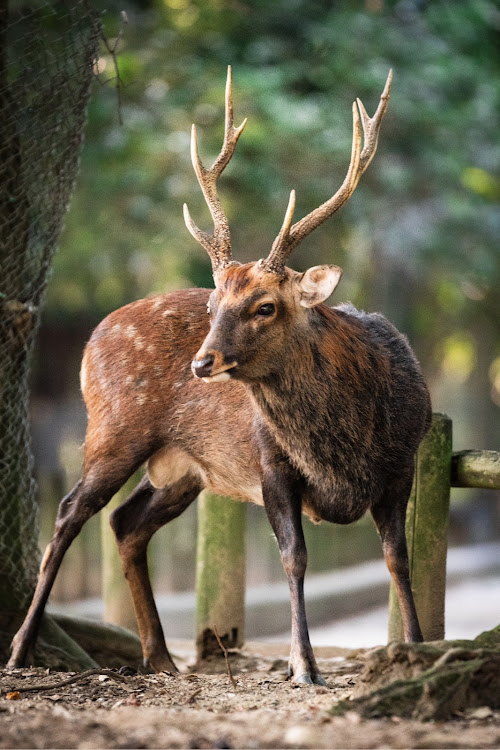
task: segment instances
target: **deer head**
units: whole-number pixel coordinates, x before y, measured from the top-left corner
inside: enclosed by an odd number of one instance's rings
[[[292,343],[291,330],[302,331],[307,324],[310,309],[326,300],[334,290],[341,277],[341,269],[334,265],[315,266],[300,274],[285,266],[285,261],[292,251],[302,240],[346,203],[354,191],[361,176],[371,162],[377,147],[380,126],[389,102],[392,74],[390,70],[375,116],[370,118],[359,98],[352,105],[353,129],[351,160],[344,182],[332,197],[292,225],[296,192],[292,190],[282,226],[267,258],[243,265],[232,259],[229,226],[217,193],[217,179],[229,162],[247,120],[236,129],[233,124],[232,81],[229,66],[226,86],[225,107],[225,133],[221,152],[210,169],[204,167],[198,155],[195,126],[192,127],[191,154],[196,175],[214,222],[214,235],[201,231],[192,220],[188,208],[184,204],[184,216],[188,230],[206,250],[211,258],[215,287],[209,302],[211,330],[192,362],[193,373],[208,382],[218,382],[233,377],[247,381],[263,377],[282,365],[288,346]],[[361,126],[365,137],[362,146]]]

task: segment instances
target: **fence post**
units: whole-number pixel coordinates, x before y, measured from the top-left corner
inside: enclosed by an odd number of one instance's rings
[[[211,654],[221,652],[214,631],[215,629],[225,647],[234,648],[243,645],[244,630],[245,565],[246,561],[245,548],[246,504],[213,495],[205,491],[198,498],[198,532],[196,585],[197,607],[196,639],[198,659],[203,659]]]
[[[444,639],[444,612],[446,577],[446,563],[452,445],[452,422],[445,414],[434,414],[431,427],[421,444],[417,454],[415,478],[406,516],[406,531],[412,588],[422,631],[426,641]],[[389,641],[403,640],[402,623],[395,589],[391,583],[389,610]]]

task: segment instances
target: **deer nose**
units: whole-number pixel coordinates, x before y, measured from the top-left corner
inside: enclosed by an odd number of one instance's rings
[[[210,376],[213,370],[214,358],[214,354],[209,354],[200,359],[196,359],[192,361],[192,368],[193,374],[197,377],[201,378]]]

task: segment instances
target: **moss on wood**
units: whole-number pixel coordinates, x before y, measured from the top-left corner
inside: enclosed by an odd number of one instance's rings
[[[197,647],[198,659],[203,659],[213,654],[222,654],[214,633],[215,627],[226,649],[242,646],[244,634],[245,558],[245,541],[246,505],[203,492],[199,499],[198,518],[198,543],[196,589],[197,593]]]
[[[397,716],[422,720],[445,720],[468,709],[486,705],[493,709],[500,709],[500,627],[482,634],[472,641],[445,641],[426,644],[414,644],[392,643],[387,646],[368,653],[365,667],[359,678],[352,699],[335,705],[331,711],[336,715],[342,715],[348,710],[356,712],[366,718],[376,718],[386,716]]]

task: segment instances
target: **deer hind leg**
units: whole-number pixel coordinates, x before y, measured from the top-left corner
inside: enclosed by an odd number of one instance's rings
[[[203,488],[199,478],[189,474],[163,489],[154,489],[146,475],[128,499],[111,514],[110,521],[116,538],[124,572],[130,588],[137,620],[142,647],[145,666],[150,666],[157,672],[163,671],[176,672],[177,670],[167,648],[161,623],[155,603],[148,571],[147,556],[147,546],[154,533],[161,527],[181,514],[196,498]]]
[[[384,494],[371,511],[381,539],[384,557],[395,587],[402,617],[405,642],[423,642],[423,637],[419,622],[411,587],[408,556],[405,529],[406,509],[411,490],[413,475],[413,467],[407,474],[391,483]]]
[[[86,521],[107,504],[112,497],[144,460],[144,456],[136,458],[135,462],[118,462],[111,451],[95,463],[87,463],[89,468],[71,491],[60,503],[53,536],[47,547],[43,557],[37,583],[32,602],[22,625],[12,641],[10,658],[7,667],[12,668],[32,663],[34,648],[45,606],[64,555],[72,542],[78,534]]]

